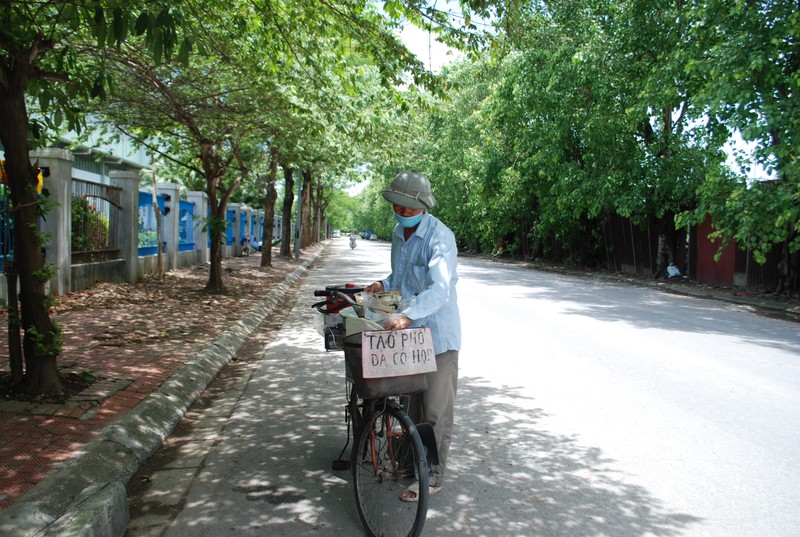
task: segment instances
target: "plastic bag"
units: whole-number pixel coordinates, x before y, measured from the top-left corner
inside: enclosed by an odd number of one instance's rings
[[[381,323],[387,319],[389,315],[398,310],[402,297],[398,291],[391,291],[383,293],[361,293],[356,296],[356,300],[364,309],[364,317],[371,320]]]
[[[669,264],[666,269],[667,273],[670,278],[680,276],[681,274],[678,268],[672,264]]]
[[[389,291],[384,293],[362,293],[356,296],[356,301],[364,307],[364,317],[382,324],[392,316],[409,308],[415,303],[416,297],[403,298],[399,291]]]

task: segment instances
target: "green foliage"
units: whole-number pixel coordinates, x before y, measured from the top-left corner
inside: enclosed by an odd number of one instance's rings
[[[63,330],[57,322],[53,321],[53,330],[44,334],[39,332],[35,326],[30,326],[26,331],[33,344],[35,355],[38,357],[48,357],[57,356],[63,351]]]
[[[699,191],[702,202],[695,211],[680,214],[677,219],[677,225],[688,225],[702,222],[710,213],[714,230],[708,238],[713,241],[721,238],[720,253],[730,241],[735,241],[739,248],[752,250],[755,261],[763,263],[774,245],[788,242],[790,252],[800,251],[800,220],[799,191],[787,182],[776,181],[770,182],[755,181],[749,183],[731,172],[709,177]]]
[[[98,379],[98,377],[90,372],[86,371],[83,371],[77,374],[84,380],[88,382],[93,383],[100,379]]]
[[[228,222],[223,218],[218,218],[212,215],[210,215],[203,219],[203,229],[209,233],[225,234],[228,224]]]
[[[46,282],[51,280],[58,272],[58,267],[52,263],[48,263],[43,266],[41,270],[35,271],[32,276],[42,282]]]
[[[72,236],[72,252],[87,252],[107,249],[109,240],[109,225],[108,218],[97,210],[86,197],[73,197],[71,204]]]
[[[58,300],[56,296],[52,294],[47,294],[43,300],[43,305],[48,311],[54,307],[58,304]],[[55,274],[53,272],[53,277]]]
[[[357,198],[350,196],[346,191],[339,189],[333,189],[330,194],[330,198],[326,213],[331,228],[350,231],[356,229],[355,220],[358,209],[358,203]]]
[[[141,226],[141,220],[138,235],[138,247],[150,247],[157,246],[158,242],[157,235],[157,230],[144,230]]]
[[[14,306],[13,301],[7,306],[8,316],[8,327],[12,329],[19,329],[22,325],[21,318],[19,314],[18,309]]]
[[[696,99],[715,120],[741,133],[744,140],[755,145],[754,155],[739,155],[739,162],[744,171],[761,168],[775,180],[756,180],[714,174],[700,190],[700,206],[712,216],[716,237],[734,239],[739,247],[752,249],[757,261],[762,262],[772,245],[788,241],[790,253],[800,250],[800,171],[797,166],[800,153],[800,109],[796,105],[800,88],[800,16],[796,2],[789,0],[732,4],[715,0],[709,0],[693,7],[690,13],[695,23],[691,25],[692,39],[706,51],[702,56],[690,58],[685,71],[700,74],[707,82],[697,93]],[[683,220],[698,219],[695,215],[683,215]]]
[[[40,216],[45,216],[51,212],[55,208],[59,206],[59,203],[50,197],[38,194],[35,197],[36,201],[35,202],[37,206],[37,211]],[[47,242],[44,239],[43,242]]]
[[[30,223],[26,225],[32,232],[37,244],[40,245],[48,243],[52,239],[53,235],[51,232],[45,232],[41,231],[37,223]]]
[[[192,40],[188,35],[180,36],[180,28],[184,21],[175,2],[136,0],[132,1],[112,0],[99,3],[92,0],[78,0],[66,3],[58,0],[39,0],[35,2],[0,2],[0,20],[12,22],[3,26],[0,35],[0,65],[23,58],[37,68],[27,71],[32,77],[24,81],[29,101],[38,114],[30,122],[32,140],[37,144],[44,144],[47,140],[46,136],[54,136],[66,130],[81,132],[85,125],[85,103],[91,99],[106,97],[113,83],[104,61],[94,61],[88,51],[92,46],[98,49],[116,46],[135,38],[142,42],[156,63],[171,59],[179,47],[184,58],[192,46]]]
[[[789,240],[790,252],[800,248],[797,224],[800,220],[797,138],[800,110],[794,104],[799,83],[796,3],[785,0],[738,5],[715,1],[667,6],[652,0],[628,2],[563,2],[554,4],[518,3],[501,11],[492,49],[444,72],[448,97],[411,112],[424,117],[425,132],[408,131],[406,138],[414,149],[376,169],[372,179],[385,185],[393,166],[418,168],[430,175],[440,204],[435,211],[452,227],[463,246],[484,251],[502,249],[521,255],[536,255],[561,246],[574,257],[594,256],[603,238],[596,232],[608,214],[618,214],[640,225],[669,214],[678,214],[677,226],[712,216],[718,235],[752,250],[761,261],[773,245]],[[757,145],[756,163],[779,172],[779,181],[769,184],[751,182],[727,169],[723,148],[736,128]],[[361,216],[372,227],[380,227],[378,187],[365,191]]]

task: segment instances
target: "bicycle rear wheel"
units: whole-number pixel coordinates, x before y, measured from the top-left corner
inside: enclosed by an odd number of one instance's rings
[[[351,461],[357,509],[363,525],[370,537],[418,537],[422,532],[428,508],[428,470],[423,445],[412,421],[404,411],[391,403],[380,403],[380,407],[366,412]],[[419,486],[418,502],[403,502],[399,495],[417,479]]]

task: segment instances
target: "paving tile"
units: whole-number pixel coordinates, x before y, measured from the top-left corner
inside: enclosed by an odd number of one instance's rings
[[[78,419],[86,410],[79,404],[74,402],[68,402],[59,409],[55,414],[55,416]]]
[[[29,413],[39,415],[53,415],[61,409],[62,405],[60,404],[39,404],[29,408],[28,411]]]
[[[194,355],[210,344],[216,336],[231,325],[226,321],[211,324],[208,331],[188,337],[179,332],[174,333],[175,338],[165,337],[152,342],[139,343],[121,347],[88,345],[87,329],[91,335],[120,329],[113,325],[121,313],[116,304],[113,309],[72,310],[56,316],[64,328],[65,352],[59,357],[58,365],[62,372],[88,372],[101,379],[79,395],[82,399],[69,401],[53,410],[47,405],[13,401],[0,401],[0,510],[7,508],[52,469],[54,463],[72,457],[108,424],[132,409],[159,387]],[[276,273],[282,278],[296,267],[296,263],[274,259]],[[257,268],[259,262],[258,255],[247,258],[225,259],[226,263],[250,263]],[[137,305],[131,307],[135,315],[146,315],[150,306]],[[0,354],[7,350],[5,342],[0,337]],[[197,272],[196,267],[186,267],[177,271]],[[42,415],[30,414],[28,410],[38,408]],[[251,293],[253,305],[259,299],[257,293]],[[22,483],[11,480],[11,476],[28,481]],[[164,527],[157,527],[155,534],[159,536]],[[208,273],[204,266],[199,273]]]
[[[24,402],[16,401],[6,401],[2,403],[2,408],[3,412],[14,414],[25,413],[32,404]]]

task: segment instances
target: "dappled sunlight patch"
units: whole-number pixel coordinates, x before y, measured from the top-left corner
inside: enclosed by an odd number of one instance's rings
[[[339,489],[346,488],[349,489],[350,485],[350,481],[334,474],[326,472],[319,472],[317,476],[321,489],[330,489],[334,488]]]
[[[456,429],[443,491],[432,498],[424,535],[475,536],[555,536],[614,535],[670,537],[685,533],[699,518],[672,511],[629,476],[620,473],[616,462],[594,447],[583,444],[574,436],[549,431],[545,414],[535,398],[514,385],[514,376],[504,383],[462,373],[456,410]],[[325,352],[322,337],[313,328],[310,307],[297,303],[291,321],[264,354],[228,422],[225,436],[214,458],[204,468],[202,479],[230,492],[232,485],[242,500],[224,504],[216,500],[213,487],[196,491],[209,502],[184,515],[194,521],[210,515],[216,519],[192,528],[207,534],[214,529],[262,535],[362,535],[348,471],[334,472],[330,463],[341,453],[347,439],[343,353]]]
[[[543,423],[543,412],[530,403],[535,401],[513,386],[493,386],[484,379],[467,377],[460,379],[455,433],[444,491],[433,499],[425,532],[437,535],[676,535],[700,519],[687,514],[672,512],[644,488],[623,477],[616,467],[616,461],[603,456],[599,449],[583,446],[576,438],[550,433]]]
[[[304,492],[294,487],[286,486],[278,486],[267,483],[250,482],[238,485],[232,488],[234,491],[243,493],[248,501],[263,501],[274,505],[293,504],[306,499]]]

